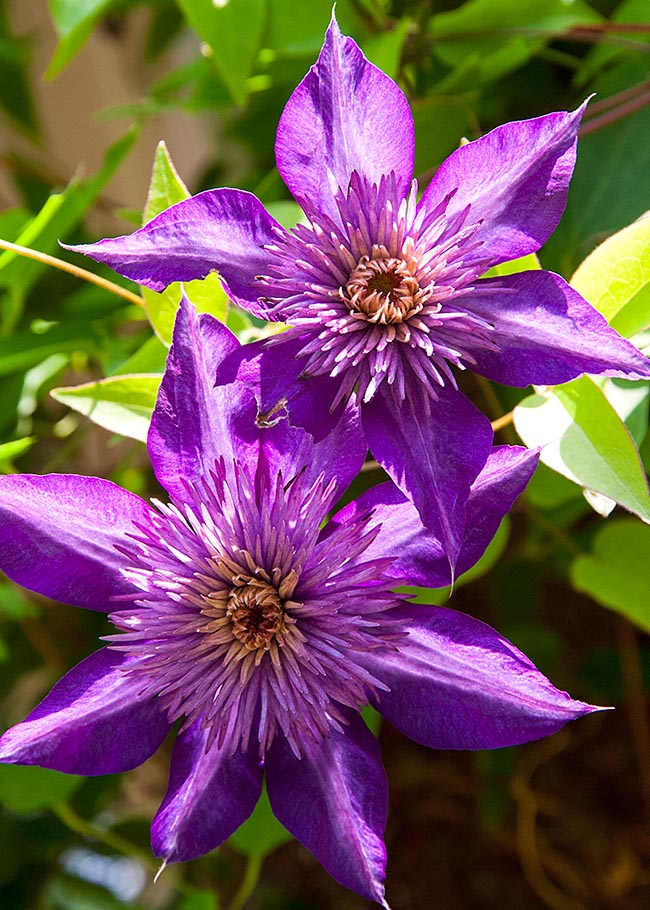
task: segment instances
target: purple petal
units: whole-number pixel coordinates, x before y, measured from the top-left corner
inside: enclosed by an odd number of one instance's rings
[[[114,547],[134,530],[134,523],[146,524],[153,510],[141,499],[109,482],[98,478],[54,474],[50,475],[12,475],[0,477],[0,568],[14,581],[42,595],[73,605],[103,611],[114,609],[113,597],[133,592],[133,586],[120,575],[125,561]]]
[[[354,403],[342,404],[331,412],[330,406],[339,386],[339,380],[324,376],[301,378],[304,361],[297,356],[304,342],[300,339],[290,339],[267,347],[267,342],[256,342],[242,346],[232,353],[219,367],[217,383],[238,382],[254,390],[258,398],[258,422],[263,428],[265,454],[272,474],[281,469],[285,476],[307,468],[307,478],[315,479],[323,471],[326,478],[337,477],[339,492],[343,491],[356,476],[365,458],[367,446],[360,423],[358,409]]]
[[[335,515],[325,531],[332,526],[343,525],[365,514],[372,513],[372,526],[376,522],[380,527],[379,533],[364,553],[367,559],[396,558],[387,571],[401,584],[441,587],[449,584],[451,580],[449,564],[439,539],[430,531],[424,528],[416,508],[393,484],[384,483],[370,489]],[[520,447],[501,446],[493,449],[484,468],[472,485],[467,505],[466,531],[458,558],[457,567],[458,574],[465,572],[477,562],[494,536],[504,515],[508,513],[534,473],[539,457],[538,452]]]
[[[532,384],[559,384],[570,380],[584,372],[631,378],[650,378],[650,362],[639,350],[610,327],[605,319],[558,275],[543,271],[529,271],[476,283],[476,293],[466,298],[466,308],[492,323],[494,328],[489,337],[497,345],[497,350],[469,349],[476,358],[476,371],[500,383],[516,386]],[[504,289],[503,295],[494,292],[495,287]],[[490,290],[482,296],[482,289]]]
[[[196,483],[214,469],[216,460],[222,458],[230,466],[234,458],[248,464],[254,474],[258,459],[260,431],[255,426],[256,404],[251,391],[242,384],[235,384],[222,388],[215,388],[215,380],[220,363],[231,352],[239,349],[239,341],[221,322],[206,314],[199,316],[187,299],[182,298],[174,328],[173,339],[152,419],[147,444],[157,478],[168,492],[182,501],[186,495],[184,481]]]
[[[155,855],[169,862],[182,862],[204,855],[224,842],[251,814],[261,794],[263,770],[255,748],[246,753],[238,752],[232,755],[214,745],[206,752],[208,731],[202,730],[198,720],[185,732],[180,734],[175,744],[171,764],[168,790],[152,825],[152,844]]]
[[[130,235],[102,240],[97,243],[65,247],[85,254],[108,265],[120,274],[157,291],[161,291],[171,283],[204,278],[216,270],[226,283],[226,289],[236,302],[257,316],[264,317],[265,307],[259,300],[263,292],[257,276],[268,273],[269,256],[263,246],[277,242],[277,232],[285,233],[253,194],[226,188],[206,191],[172,206]]]
[[[91,655],[65,675],[25,720],[9,730],[0,739],[0,761],[41,766],[59,771],[84,775],[97,775],[123,772],[142,764],[158,749],[167,735],[170,723],[156,699],[138,697],[143,683],[139,675],[126,673],[130,661],[116,651],[105,648]]]
[[[276,144],[276,158],[281,175],[294,196],[307,211],[327,214],[337,222],[340,218],[334,199],[337,189],[347,192],[351,175],[355,171],[371,183],[379,184],[382,177],[394,172],[399,193],[405,194],[413,172],[414,130],[408,101],[395,83],[366,59],[352,38],[342,36],[334,18],[329,27],[318,60],[291,96],[279,122]]]
[[[350,722],[343,732],[333,731],[307,754],[298,760],[284,740],[275,740],[268,754],[266,763],[268,795],[275,815],[298,840],[311,851],[329,874],[341,884],[360,894],[385,906],[383,885],[386,857],[383,836],[387,811],[387,786],[377,741],[358,715],[350,713]]]
[[[440,388],[438,400],[431,403],[431,414],[416,413],[414,406],[407,401],[399,408],[395,407],[389,394],[384,391],[384,384],[362,410],[362,422],[371,452],[397,485],[415,505],[425,526],[433,531],[442,543],[453,573],[461,549],[465,525],[465,509],[471,485],[485,464],[490,451],[493,433],[489,421],[458,391],[447,386]]]
[[[364,666],[391,688],[389,692],[380,692],[375,698],[375,706],[391,724],[416,742],[437,749],[485,749],[514,745],[553,734],[569,721],[597,709],[592,706],[571,699],[568,694],[556,689],[521,652],[489,626],[471,617],[445,608],[406,604],[395,611],[410,632],[394,651],[373,651],[363,656]]]
[[[585,105],[573,112],[559,112],[529,120],[507,123],[478,139],[457,149],[441,166],[422,197],[420,206],[433,210],[448,194],[453,193],[446,213],[450,220],[470,206],[466,224],[481,223],[476,236],[483,244],[478,253],[485,266],[502,262],[536,251],[546,241],[557,225],[564,210],[569,183],[575,165],[577,132]]]

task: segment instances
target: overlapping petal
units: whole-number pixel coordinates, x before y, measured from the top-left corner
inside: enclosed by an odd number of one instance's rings
[[[471,485],[485,464],[490,450],[493,434],[489,421],[458,391],[447,386],[440,388],[438,400],[431,404],[431,414],[417,413],[414,405],[407,401],[398,409],[382,385],[371,401],[362,407],[362,421],[371,452],[396,484],[415,505],[425,526],[434,532],[443,546],[453,573],[462,546],[466,520],[465,511]]]
[[[495,350],[476,349],[473,353],[477,362],[474,370],[498,382],[514,386],[533,384],[559,384],[570,380],[583,373],[602,374],[633,379],[650,378],[650,361],[639,350],[610,327],[605,319],[558,275],[544,271],[528,271],[494,279],[487,279],[477,284],[476,292],[466,299],[466,307],[495,326],[491,336],[495,343]],[[503,288],[503,294],[496,293],[495,288]]]
[[[485,749],[514,745],[553,734],[567,722],[598,709],[573,699],[566,693],[556,689],[521,652],[489,626],[469,616],[444,608],[406,603],[396,611],[408,629],[408,636],[393,650],[370,652],[362,657],[363,665],[390,687],[390,692],[378,692],[374,699],[375,706],[394,726],[416,742],[438,749]]]
[[[238,751],[232,755],[215,744],[206,751],[209,730],[202,729],[200,720],[178,736],[173,751],[168,790],[152,825],[152,844],[155,855],[169,862],[181,862],[201,856],[223,843],[251,814],[261,793],[263,771],[257,752],[257,744],[246,753]]]
[[[280,119],[276,142],[276,159],[281,175],[294,196],[306,211],[327,215],[338,222],[340,218],[334,197],[339,189],[346,194],[351,176],[354,171],[371,183],[379,183],[383,176],[394,172],[399,190],[406,192],[413,173],[414,129],[408,101],[396,83],[366,59],[358,46],[351,38],[342,36],[333,17],[318,60],[291,96]]]
[[[539,249],[556,227],[565,208],[569,182],[575,165],[577,132],[586,103],[573,112],[558,112],[528,120],[506,123],[478,139],[459,148],[442,164],[424,193],[419,206],[431,211],[451,193],[446,213],[449,221],[468,208],[465,224],[480,224],[474,239],[482,243],[476,254],[486,266],[517,258]]]
[[[267,273],[269,257],[263,246],[276,242],[283,231],[256,197],[248,192],[230,189],[216,189],[206,191],[175,204],[130,235],[101,240],[96,243],[68,247],[106,264],[120,274],[159,292],[171,283],[203,278],[215,270],[219,273],[233,299],[254,314],[263,318],[267,308],[258,299],[263,293],[258,277]]]
[[[0,739],[0,761],[41,766],[60,771],[85,775],[96,775],[124,772],[140,765],[158,749],[167,735],[170,725],[157,699],[139,697],[142,683],[138,675],[127,673],[131,662],[117,652],[104,648],[85,659],[60,680],[46,697],[25,720],[7,731]]]
[[[330,875],[345,886],[385,907],[383,882],[385,874],[386,855],[383,839],[387,810],[387,786],[377,741],[359,716],[348,711],[348,724],[341,733],[334,730],[307,754],[298,760],[284,740],[275,740],[268,754],[266,764],[268,795],[274,814],[291,833],[312,852]]]
[[[152,511],[143,500],[108,481],[92,477],[53,474],[49,475],[11,475],[0,477],[0,548],[2,570],[16,582],[42,595],[73,605],[103,611],[114,609],[113,598],[132,592],[132,587],[120,574],[125,562],[115,545],[124,542],[126,535],[133,532],[135,523],[146,524]]]
[[[378,528],[377,535],[365,552],[366,558],[377,559],[390,556],[394,559],[387,571],[399,584],[441,587],[451,582],[450,567],[442,544],[436,535],[423,527],[416,508],[393,484],[385,483],[371,488],[334,515],[326,529],[350,522],[370,513]],[[508,513],[534,473],[539,457],[538,452],[515,446],[500,446],[492,450],[485,466],[472,485],[467,505],[466,528],[457,563],[457,574],[465,572],[477,562],[494,536],[503,517]]]

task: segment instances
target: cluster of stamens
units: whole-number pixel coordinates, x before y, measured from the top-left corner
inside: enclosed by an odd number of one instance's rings
[[[311,225],[298,224],[292,232],[278,231],[278,243],[267,248],[272,257],[270,273],[261,279],[268,287],[269,318],[289,322],[289,330],[268,340],[267,345],[282,344],[290,334],[305,340],[299,355],[306,361],[302,376],[326,375],[342,379],[332,406],[333,410],[355,390],[362,401],[369,401],[384,382],[398,405],[408,398],[426,409],[443,385],[457,386],[452,367],[462,370],[476,364],[476,349],[494,349],[491,325],[464,304],[487,267],[468,208],[449,216],[446,211],[453,192],[430,210],[417,205],[415,182],[404,199],[392,174],[372,186],[354,173],[346,192],[341,191],[336,198],[340,220],[310,212]]]
[[[340,288],[341,297],[352,312],[358,314],[369,322],[384,325],[401,323],[408,320],[420,312],[431,293],[429,289],[421,289],[415,273],[417,266],[415,261],[408,262],[403,259],[391,256],[385,246],[374,245],[370,256],[363,255],[344,288]]]

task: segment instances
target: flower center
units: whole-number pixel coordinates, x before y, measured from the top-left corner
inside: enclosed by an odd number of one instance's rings
[[[344,288],[339,292],[350,311],[375,324],[391,324],[400,323],[407,320],[421,310],[427,297],[426,293],[422,291],[410,265],[404,259],[392,258],[384,248],[374,246],[372,253],[372,258],[366,255],[362,256]]]
[[[285,628],[285,618],[284,605],[275,587],[262,579],[243,575],[233,578],[233,585],[228,596],[226,614],[231,621],[233,635],[250,651],[262,649],[269,650],[271,641]]]

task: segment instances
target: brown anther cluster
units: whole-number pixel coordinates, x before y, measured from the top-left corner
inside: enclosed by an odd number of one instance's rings
[[[226,611],[226,615],[231,621],[233,635],[249,650],[268,649],[275,636],[284,629],[285,621],[284,604],[275,587],[261,578],[239,576],[233,579],[233,585],[228,596]]]
[[[351,311],[359,314],[369,322],[386,325],[400,323],[409,319],[421,310],[427,296],[420,288],[415,273],[415,264],[390,256],[385,247],[373,247],[372,257],[363,256],[352,273],[345,287],[341,289],[341,296]]]

